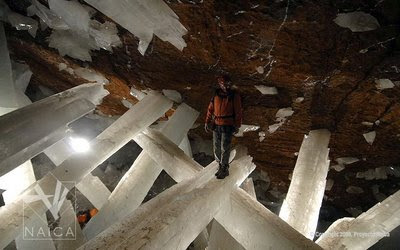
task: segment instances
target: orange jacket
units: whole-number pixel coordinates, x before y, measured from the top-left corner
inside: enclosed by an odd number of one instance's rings
[[[242,108],[240,95],[237,91],[233,90],[228,90],[228,93],[225,93],[221,90],[217,90],[215,95],[210,102],[208,108],[206,118],[206,124],[211,123],[214,117],[215,125],[229,125],[234,126],[238,128],[242,125]]]

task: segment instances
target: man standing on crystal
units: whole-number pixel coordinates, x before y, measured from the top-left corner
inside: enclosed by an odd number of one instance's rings
[[[242,123],[242,111],[241,98],[238,92],[232,89],[231,88],[231,79],[228,75],[224,75],[217,78],[219,88],[216,91],[209,104],[206,117],[205,126],[205,131],[208,133],[211,129],[213,132],[213,143],[215,160],[219,163],[219,168],[217,173],[215,174],[218,179],[223,179],[229,175],[229,160],[231,145],[232,135],[237,133]]]

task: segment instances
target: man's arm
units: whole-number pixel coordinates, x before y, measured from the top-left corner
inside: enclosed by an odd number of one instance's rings
[[[211,122],[213,114],[214,114],[214,109],[213,98],[210,102],[207,110],[206,119],[205,123],[208,124]]]

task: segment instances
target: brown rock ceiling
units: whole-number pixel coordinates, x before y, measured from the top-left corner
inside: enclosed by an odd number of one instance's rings
[[[400,165],[400,87],[379,91],[375,87],[374,79],[386,78],[400,82],[399,25],[400,21],[399,4],[395,0],[344,1],[290,0],[288,6],[286,1],[251,1],[206,0],[201,1],[170,1],[169,5],[178,15],[182,23],[189,31],[185,38],[188,45],[182,52],[155,37],[144,57],[137,52],[138,39],[119,26],[119,34],[124,45],[113,52],[99,51],[93,53],[93,60],[89,66],[104,74],[111,82],[108,88],[111,94],[98,109],[108,115],[119,115],[127,111],[120,101],[124,97],[136,102],[129,94],[129,88],[174,89],[181,93],[185,102],[202,112],[198,122],[203,123],[205,109],[213,92],[215,76],[221,72],[229,72],[242,95],[244,104],[244,124],[258,125],[262,131],[268,131],[268,126],[274,123],[276,110],[285,107],[292,107],[295,112],[275,133],[267,135],[264,141],[259,142],[258,132],[250,132],[234,141],[247,146],[259,169],[267,171],[274,187],[286,193],[289,184],[288,175],[293,170],[296,159],[295,153],[299,150],[304,135],[311,129],[328,128],[332,133],[330,144],[330,159],[349,156],[365,159],[346,167],[343,172],[329,171],[329,177],[335,181],[333,188],[325,194],[339,207],[361,206],[365,209],[375,204],[370,187],[374,184],[387,185],[386,192],[390,194],[399,189],[398,181],[392,177],[384,181],[367,181],[355,178],[355,172],[382,166]],[[27,62],[33,72],[32,85],[44,85],[56,91],[61,91],[83,83],[82,79],[76,79],[67,73],[58,70],[58,63],[63,62],[74,68],[83,63],[67,57],[63,58],[53,49],[48,48],[46,40],[49,31],[40,32],[34,41],[26,32],[15,31],[8,26],[7,31],[9,45],[14,59]],[[378,18],[382,28],[370,32],[356,33],[338,26],[333,21],[338,11],[364,10]],[[277,86],[279,94],[275,96],[261,95],[253,85]],[[365,193],[361,195],[350,195],[345,192],[347,185],[357,185],[364,188]],[[376,140],[371,146],[365,140],[362,134],[373,130],[377,132]],[[210,138],[200,127],[190,133]],[[381,124],[370,127],[362,125],[363,121],[374,122],[379,119]],[[264,66],[265,74],[258,74],[255,69],[259,66]],[[293,102],[298,97],[306,97],[302,103]],[[98,13],[96,17],[99,21],[107,18]],[[369,52],[363,53],[358,52],[367,47]],[[288,7],[287,20],[283,21]],[[21,12],[18,6],[11,6]]]

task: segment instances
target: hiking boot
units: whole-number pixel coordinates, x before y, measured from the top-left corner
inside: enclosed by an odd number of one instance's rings
[[[224,165],[219,169],[222,169],[220,173],[217,176],[216,174],[217,178],[218,179],[223,179],[228,176],[229,176],[229,165]]]
[[[215,175],[218,179],[219,174],[220,176],[223,170],[223,168],[221,164],[219,164],[219,166],[218,170],[215,174]]]

